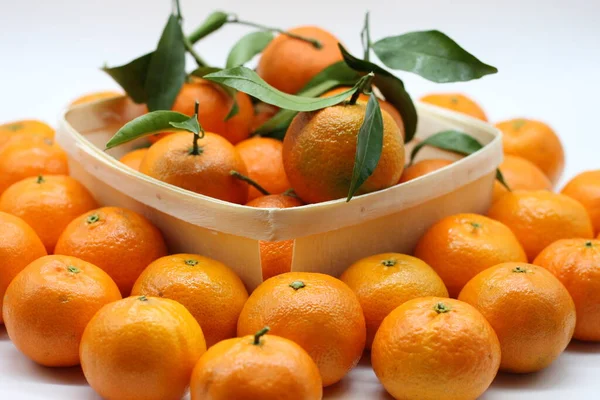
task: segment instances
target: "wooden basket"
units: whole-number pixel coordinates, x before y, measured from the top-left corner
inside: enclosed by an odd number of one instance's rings
[[[241,206],[190,192],[146,176],[123,165],[115,159],[135,147],[137,143],[130,143],[107,152],[103,151],[104,145],[122,125],[142,112],[142,108],[123,97],[78,106],[63,113],[56,139],[68,153],[71,175],[87,186],[101,204],[125,207],[143,214],[160,228],[166,239],[171,252],[197,253],[220,260],[235,270],[251,290],[262,282],[259,249],[259,240],[295,239],[292,270],[320,272],[338,276],[353,262],[365,256],[383,252],[411,253],[417,241],[426,229],[442,217],[461,212],[483,213],[489,207],[496,170],[502,159],[501,133],[486,123],[433,106],[418,103],[419,127],[416,138],[407,148],[407,154],[414,145],[428,136],[443,130],[454,129],[468,133],[485,145],[483,149],[448,166],[418,179],[377,192],[355,197],[348,204],[344,199],[288,209],[263,209]],[[419,155],[419,159],[436,157],[459,160],[458,156],[425,147]]]

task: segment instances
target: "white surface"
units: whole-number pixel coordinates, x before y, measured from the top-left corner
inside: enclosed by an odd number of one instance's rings
[[[245,19],[287,27],[308,23],[323,26],[334,32],[355,54],[360,52],[359,32],[367,3],[372,15],[372,39],[409,31],[435,28],[444,31],[484,61],[499,68],[500,74],[469,83],[437,85],[402,72],[408,91],[416,97],[428,92],[459,90],[471,95],[483,105],[492,121],[518,116],[537,118],[552,124],[566,147],[567,165],[563,181],[584,169],[598,168],[597,100],[600,87],[600,53],[597,46],[600,36],[600,2],[592,0],[495,0],[491,1],[455,0],[374,0],[367,2],[331,0],[275,1],[256,0],[249,2],[222,0],[216,3],[194,0],[181,0],[188,33],[215,7],[236,12]],[[77,0],[0,0],[0,51],[3,56],[0,65],[0,122],[29,117],[39,118],[55,123],[60,108],[73,98],[88,91],[116,88],[115,84],[97,68],[105,62],[115,66],[154,48],[170,7],[169,0],[104,0],[96,2]],[[597,399],[600,388],[600,345],[574,343],[554,365],[541,373],[524,376],[500,375],[484,399]],[[79,370],[58,371],[37,367],[18,353],[0,329],[0,399],[98,399],[87,386]],[[198,50],[213,64],[223,63],[227,50],[244,28],[229,27],[198,45]],[[375,388],[375,399],[386,399],[376,384],[366,384],[372,375],[365,369],[352,372],[357,387]]]

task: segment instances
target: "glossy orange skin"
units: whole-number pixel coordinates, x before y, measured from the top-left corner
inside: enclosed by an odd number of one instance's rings
[[[432,172],[445,167],[453,163],[451,160],[439,159],[427,159],[425,160],[421,160],[406,168],[404,170],[399,183],[403,183],[417,178],[428,174]]]
[[[70,103],[70,107],[87,103],[94,102],[101,100],[113,98],[122,96],[123,94],[122,92],[114,91],[102,91],[90,93],[85,94],[76,98]]]
[[[464,285],[478,273],[490,267],[503,262],[527,262],[526,254],[515,236],[508,227],[487,217],[475,214],[458,214],[444,218],[436,223],[421,237],[414,252],[415,256],[431,266],[443,280],[451,297],[456,297]]]
[[[80,351],[82,369],[89,384],[103,398],[109,400],[180,400],[187,389],[194,366],[207,349],[201,327],[185,307],[173,300],[153,297],[129,297],[119,301],[106,305],[95,315],[86,328],[81,342]]]
[[[272,138],[254,137],[238,143],[235,147],[246,166],[248,176],[272,194],[280,194],[291,188],[290,184],[285,173],[282,156],[283,146],[282,142]],[[264,195],[251,185],[249,191],[249,201]]]
[[[63,231],[72,220],[84,213],[98,207],[97,202],[87,188],[73,178],[65,175],[50,175],[44,176],[27,178],[12,185],[0,196],[0,210],[18,216],[28,223],[36,232],[44,244],[48,253],[52,254],[59,237]]]
[[[463,94],[455,93],[440,93],[436,94],[432,94],[424,96],[420,99],[420,101],[461,113],[484,121],[488,121],[485,111],[473,100]]]
[[[547,190],[552,191],[553,187],[552,183],[548,178],[537,166],[526,159],[518,156],[505,155],[502,163],[499,167],[505,181],[512,190]],[[493,192],[493,202],[509,191],[504,186],[495,180]]]
[[[25,355],[39,364],[50,367],[64,367],[79,365],[79,346],[85,327],[99,309],[105,305],[121,298],[118,288],[108,275],[99,268],[87,262],[73,257],[51,255],[37,259],[19,272],[6,290],[3,307],[3,314],[7,332],[14,345]]]
[[[138,171],[142,161],[145,156],[148,152],[149,148],[141,148],[139,149],[133,150],[127,153],[119,159],[119,161],[131,168]]]
[[[258,399],[299,400],[321,400],[323,390],[318,368],[312,359],[302,348],[292,341],[281,337],[270,335],[263,336],[258,344],[254,344],[254,335],[222,341],[210,348],[200,359],[193,371],[191,383],[191,400],[254,400]]]
[[[307,203],[315,203],[345,198],[348,193],[353,172],[356,150],[357,136],[365,116],[366,106],[363,102],[353,105],[339,105],[312,112],[299,112],[289,126],[284,140],[283,159],[286,174],[295,191],[301,199]],[[385,189],[398,183],[404,167],[404,142],[402,133],[393,119],[386,111],[382,110],[383,124],[384,128],[382,153],[378,164],[373,173],[357,191],[357,195]]]
[[[526,373],[538,371],[550,365],[564,350],[573,336],[576,320],[575,305],[567,290],[557,278],[544,268],[535,265],[522,263],[503,263],[483,271],[466,284],[459,296],[459,300],[467,302],[479,310],[493,327],[500,341],[502,357],[500,370],[516,373]]]
[[[3,300],[6,289],[15,276],[30,263],[41,257],[47,255],[45,247],[35,231],[22,219],[7,213],[0,212],[0,316],[0,323],[4,322],[2,316]]]
[[[338,46],[339,40],[329,32],[314,26],[303,26],[287,30],[292,33],[306,38],[315,39],[321,43],[322,47],[318,49],[311,43],[284,35],[277,36],[264,50],[261,55],[257,68],[257,73],[270,85],[286,93],[295,94],[301,89],[316,75],[327,67],[343,59]]]
[[[370,349],[376,333],[384,318],[397,307],[405,302],[414,298],[431,296],[442,297],[448,297],[448,292],[442,280],[431,267],[424,262],[412,256],[395,253],[384,253],[361,259],[353,264],[341,275],[340,279],[350,287],[357,296],[362,308],[366,323],[367,333],[366,349]]]
[[[591,218],[595,233],[600,233],[600,170],[594,170],[592,171],[586,171],[579,174],[569,181],[562,190],[561,193],[570,197],[580,202],[586,209]]]
[[[437,297],[423,297],[411,300],[398,307],[385,318],[375,337],[371,354],[371,363],[378,378],[385,388],[395,399],[402,400],[416,399],[429,400],[475,400],[489,387],[497,373],[500,362],[500,345],[498,339],[491,326],[479,312],[470,305],[457,300]],[[442,305],[447,312],[437,313],[438,304]]]
[[[404,124],[401,116],[397,109],[390,103],[384,100],[380,99],[378,101],[381,109],[387,111],[397,124],[401,131],[404,137]],[[319,97],[329,97],[340,93],[346,91],[351,88],[342,86],[328,91]],[[358,98],[358,101],[364,102],[368,102],[370,96],[363,93],[361,93]],[[349,96],[349,100],[351,96]]]
[[[55,133],[54,129],[42,121],[34,120],[19,120],[0,125],[0,148],[13,138],[26,138],[32,136],[39,136],[53,139]]]
[[[577,318],[574,335],[575,339],[587,341],[600,341],[600,241],[584,239],[563,239],[555,242],[544,249],[535,259],[533,264],[538,265],[548,270],[557,277],[569,292],[575,304]]]
[[[585,209],[580,203],[567,196],[546,191],[514,191],[504,195],[493,204],[488,212],[488,216],[503,223],[512,230],[523,247],[529,260],[533,261],[542,250],[556,240],[570,238],[593,238],[593,228],[590,218]]]
[[[0,194],[4,192],[10,185],[28,177],[42,175],[67,175],[69,170],[68,167],[67,154],[51,139],[36,135],[24,140],[22,136],[18,139],[14,138],[0,148]]]
[[[243,309],[238,322],[238,336],[253,334],[266,326],[270,327],[271,333],[292,340],[308,352],[319,368],[323,386],[329,386],[341,380],[358,362],[364,349],[366,338],[366,330],[364,317],[358,299],[349,287],[339,280],[329,275],[306,272],[289,272],[270,278],[257,287],[250,296]],[[289,285],[296,283],[304,283],[304,287],[295,289]]]
[[[142,273],[136,282],[131,292],[132,296],[149,296],[169,298],[178,302],[186,307],[202,327],[207,346],[211,346],[220,341],[231,338],[236,336],[237,322],[240,313],[248,297],[248,293],[242,281],[229,267],[215,260],[195,254],[176,254],[160,258],[151,263]]]
[[[136,280],[142,272],[150,263],[159,258],[167,255],[167,249],[161,232],[144,217],[132,211],[117,207],[102,207],[79,216],[68,225],[59,238],[55,250],[55,254],[63,254],[78,257],[94,264],[101,268],[111,276],[118,286],[123,296],[128,296]]]
[[[520,156],[530,161],[539,167],[548,177],[553,185],[557,183],[561,176],[564,169],[565,159],[563,147],[560,140],[554,131],[544,122],[520,118],[501,122],[495,126],[503,132],[503,146],[505,154]]]
[[[283,273],[290,272],[292,263],[294,246],[294,239],[289,240],[277,241],[259,241],[261,260],[261,264],[263,280],[266,280],[272,277]],[[262,208],[286,208],[295,207],[303,205],[302,201],[296,197],[282,194],[258,197],[246,204],[248,206]]]
[[[201,154],[197,155],[190,154],[193,141],[193,133],[178,133],[166,136],[150,147],[139,168],[140,172],[162,181],[190,191],[237,204],[246,204],[248,196],[248,184],[230,175],[231,170],[247,175],[246,166],[234,146],[222,137],[214,133],[206,132],[205,136],[197,142],[202,149]]]

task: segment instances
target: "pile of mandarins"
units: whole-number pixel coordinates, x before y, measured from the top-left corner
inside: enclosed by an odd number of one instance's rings
[[[14,345],[31,360],[50,368],[80,365],[91,387],[107,400],[178,400],[191,388],[191,399],[322,399],[323,388],[339,382],[369,350],[372,367],[385,389],[396,399],[476,399],[490,386],[498,371],[529,373],[548,367],[573,339],[600,342],[600,241],[593,238],[600,232],[600,171],[587,171],[572,179],[559,194],[553,191],[564,167],[564,151],[555,133],[545,123],[524,119],[500,122],[506,157],[500,168],[512,192],[496,183],[489,215],[461,214],[441,219],[424,234],[412,255],[392,253],[374,255],[355,262],[340,277],[290,271],[293,241],[261,243],[264,282],[250,294],[238,276],[226,265],[198,254],[170,254],[160,231],[142,215],[120,207],[101,207],[83,185],[68,175],[67,156],[54,141],[54,130],[39,121],[20,121],[0,126],[0,319]],[[217,85],[201,79],[185,83],[172,109],[189,115],[195,99],[202,104],[198,118],[207,133],[200,140],[198,154],[190,155],[191,133],[173,133],[149,137],[153,145],[135,150],[120,159],[125,165],[163,181],[216,198],[253,207],[283,208],[346,197],[345,173],[353,167],[355,146],[335,147],[327,139],[342,118],[349,130],[357,130],[364,115],[364,102],[351,109],[338,106],[296,116],[283,141],[249,135],[275,111],[261,103],[254,105],[245,93],[237,92],[238,115],[225,121],[232,99]],[[272,86],[293,94],[324,67],[341,59],[335,38],[318,28],[303,28],[302,34],[317,37],[323,44],[322,50],[283,35],[272,41],[259,62],[258,73]],[[447,160],[423,160],[404,170],[403,127],[399,112],[383,101],[384,141],[381,161],[364,188],[371,191],[412,180],[452,163]],[[486,120],[485,113],[475,102],[460,94],[435,94],[421,100]],[[250,177],[264,192],[230,175],[231,169]],[[110,92],[78,98],[78,103],[116,95]],[[302,64],[284,61],[285,54],[306,57]]]

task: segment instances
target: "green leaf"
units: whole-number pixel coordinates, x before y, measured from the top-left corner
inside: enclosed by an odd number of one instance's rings
[[[503,185],[509,192],[513,191],[511,189],[505,180],[503,175],[500,169],[498,168],[496,171],[496,180],[498,180],[502,186]]]
[[[368,61],[358,59],[352,55],[340,44],[338,44],[346,63],[354,70],[365,73],[374,72],[375,76],[372,82],[384,96],[386,101],[392,104],[399,112],[403,120],[405,132],[405,143],[410,142],[416,133],[418,118],[415,106],[410,96],[406,91],[403,82],[398,78],[389,72],[375,64]]]
[[[199,135],[202,130],[198,121],[199,120],[196,114],[185,121],[181,122],[168,122],[171,126],[177,129],[187,131]]]
[[[189,38],[190,42],[195,43],[199,40],[205,37],[219,29],[228,21],[229,14],[221,11],[215,11],[209,15],[203,23],[195,31],[190,34]]]
[[[450,130],[448,131],[443,131],[433,135],[424,140],[414,147],[411,153],[411,159],[409,165],[413,163],[416,156],[423,146],[430,146],[463,155],[469,155],[483,148],[483,145],[478,141],[466,133]]]
[[[252,70],[242,66],[208,74],[203,78],[226,85],[255,97],[264,102],[278,107],[296,111],[313,111],[338,104],[346,99],[356,91],[358,87],[358,82],[354,87],[349,90],[333,96],[325,98],[315,98],[292,95],[282,92],[269,85]]]
[[[456,42],[443,33],[436,30],[424,31],[413,32],[398,36],[383,38],[373,44],[373,49],[383,64],[393,69],[415,73],[431,81],[439,83],[466,81],[477,79],[489,74],[493,74],[499,72],[496,68],[484,63],[458,45]]]
[[[298,96],[317,97],[330,90],[340,86],[354,86],[361,77],[359,73],[349,67],[343,60],[327,67],[309,81],[305,87],[298,92]],[[264,136],[268,136],[282,139],[290,123],[297,113],[296,111],[282,109],[270,119],[258,128],[254,133]]]
[[[148,53],[124,65],[110,68],[106,66],[101,69],[112,77],[125,91],[132,100],[137,103],[145,103],[147,100],[147,94],[145,88],[147,73],[153,53]]]
[[[217,84],[230,96],[233,101],[230,109],[227,115],[223,121],[226,121],[235,116],[239,111],[239,106],[236,99],[237,91],[231,87],[215,82]],[[190,74],[197,77],[204,78],[205,75],[216,72],[223,70],[221,68],[211,67],[199,67]]]
[[[145,85],[145,89],[148,96],[147,103],[149,111],[164,110],[170,110],[186,78],[185,69],[185,57],[186,51],[183,34],[180,23],[180,19],[175,15],[171,15],[168,20],[158,44],[149,64]]]
[[[187,121],[190,117],[181,113],[172,111],[154,111],[138,117],[124,125],[106,144],[106,149],[110,149],[141,137],[165,131],[176,131],[180,129],[171,126],[171,122],[180,123]]]
[[[353,196],[364,182],[372,175],[376,168],[380,159],[383,145],[383,121],[379,101],[372,91],[365,112],[365,117],[359,131],[357,139],[357,146],[354,167],[347,199],[349,202]]]
[[[361,40],[364,54],[363,58],[365,61],[369,61],[371,48],[372,46],[370,32],[370,13],[367,11],[365,15],[365,19],[363,28],[361,32]]]
[[[264,49],[274,38],[272,32],[268,31],[256,31],[248,34],[242,37],[232,48],[228,56],[226,64],[226,68],[231,68],[243,65],[257,55],[261,53]]]

